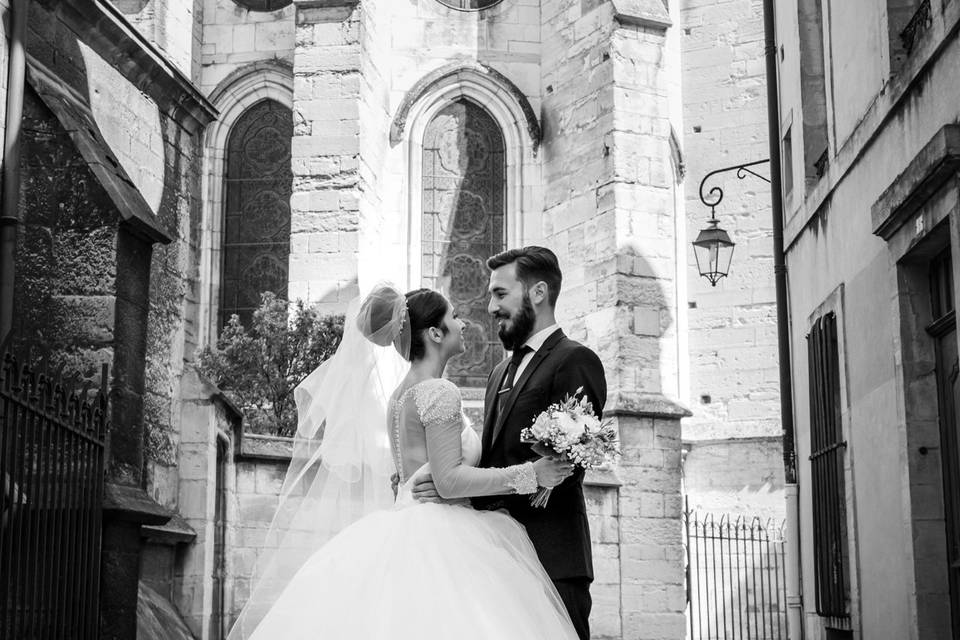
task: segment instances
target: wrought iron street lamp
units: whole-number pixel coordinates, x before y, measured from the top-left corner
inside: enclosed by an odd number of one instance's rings
[[[710,227],[701,230],[693,244],[700,275],[705,277],[714,287],[721,278],[728,275],[735,244],[724,229],[717,226],[719,222],[714,216],[709,221]]]
[[[715,212],[716,206],[720,204],[724,196],[723,188],[714,185],[705,195],[704,188],[708,179],[715,175],[736,169],[738,179],[743,179],[748,173],[769,183],[769,179],[751,170],[750,167],[769,162],[767,159],[723,168],[708,173],[700,183],[699,193],[700,201],[711,209],[711,217],[708,222],[709,227],[700,231],[693,245],[700,275],[708,280],[715,287],[717,282],[728,275],[735,245],[726,230],[720,227]]]

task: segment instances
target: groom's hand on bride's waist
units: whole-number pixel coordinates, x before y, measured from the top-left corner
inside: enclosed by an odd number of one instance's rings
[[[399,474],[397,473],[392,474],[390,479],[391,483],[391,487],[393,494],[394,498],[396,499],[398,493],[399,479]]]
[[[426,502],[441,503],[444,501],[438,493],[431,474],[426,473],[415,480],[412,489],[412,497],[419,502]]]

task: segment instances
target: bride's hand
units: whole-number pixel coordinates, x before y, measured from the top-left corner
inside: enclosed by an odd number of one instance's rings
[[[547,488],[552,488],[558,485],[573,473],[574,465],[570,462],[557,459],[547,458],[541,458],[533,463],[538,485]]]

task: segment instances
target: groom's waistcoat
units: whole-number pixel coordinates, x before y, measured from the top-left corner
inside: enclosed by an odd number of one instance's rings
[[[602,362],[592,350],[568,338],[558,328],[537,350],[504,399],[502,413],[498,412],[498,393],[506,375],[508,360],[501,362],[489,376],[485,398],[485,417],[483,435],[483,450],[480,467],[505,467],[538,458],[528,445],[520,442],[521,430],[531,425],[535,418],[551,404],[561,402],[581,388],[599,414],[606,400],[606,384]],[[478,508],[506,508],[514,518],[524,525],[544,567],[552,579],[593,578],[590,535],[582,488],[583,472],[577,472],[554,489],[545,508],[530,507],[528,495],[477,497],[473,501]]]

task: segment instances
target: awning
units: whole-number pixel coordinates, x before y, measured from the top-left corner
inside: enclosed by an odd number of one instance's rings
[[[42,65],[28,58],[27,67],[27,81],[62,125],[78,150],[115,205],[120,216],[134,231],[153,242],[168,244],[172,239],[102,137],[89,105],[78,95],[50,74]]]

